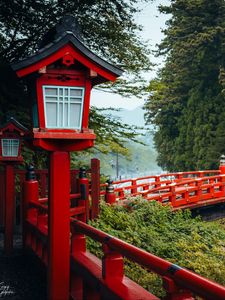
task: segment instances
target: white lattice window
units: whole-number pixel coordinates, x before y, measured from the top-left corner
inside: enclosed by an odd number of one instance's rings
[[[46,126],[48,128],[62,128],[81,129],[83,111],[84,93],[84,88],[78,87],[47,86],[43,86],[44,103]]]
[[[6,138],[8,139],[3,139],[1,140],[2,146],[2,156],[5,157],[16,157],[18,156],[19,146],[19,139],[10,139]]]

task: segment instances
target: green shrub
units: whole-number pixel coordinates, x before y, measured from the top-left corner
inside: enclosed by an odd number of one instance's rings
[[[130,201],[130,205],[126,208],[119,206],[110,206],[104,203],[101,204],[101,213],[99,218],[90,224],[107,233],[115,236],[129,243],[179,265],[194,271],[223,285],[225,284],[225,232],[223,222],[204,222],[198,217],[193,219],[189,211],[182,211],[172,212],[169,206],[163,206],[159,203],[154,201],[148,202],[137,198]],[[164,292],[161,287],[161,279],[156,275],[145,270],[132,262],[126,260],[125,265],[125,273],[132,279],[159,297],[162,297]],[[101,257],[101,245],[89,240],[89,249],[97,255]]]

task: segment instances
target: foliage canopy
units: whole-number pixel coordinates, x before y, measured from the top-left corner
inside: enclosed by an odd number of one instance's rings
[[[140,75],[140,71],[148,70],[151,66],[148,55],[149,51],[146,44],[138,35],[141,30],[141,26],[137,25],[134,19],[134,15],[139,11],[137,4],[139,0],[97,0],[93,1],[87,0],[68,1],[54,0],[15,0],[11,1],[5,0],[0,1],[0,96],[0,104],[1,108],[0,117],[0,121],[4,121],[5,116],[12,115],[25,125],[29,124],[28,113],[25,104],[26,94],[7,64],[13,61],[27,56],[36,51],[45,33],[52,27],[56,25],[61,17],[67,14],[75,16],[82,31],[82,36],[85,44],[97,54],[103,58],[121,67],[126,73],[126,77],[119,79],[117,83],[104,85],[100,87],[128,96],[139,94],[143,88],[144,83]],[[100,137],[100,141],[104,143],[104,135],[99,127],[109,128],[110,119],[105,117],[94,107],[91,113],[91,122],[98,126],[95,126],[96,134]],[[129,128],[119,123],[114,122],[113,128],[115,131],[114,139],[119,146],[122,142],[120,136],[127,136],[135,139],[134,128]],[[99,124],[97,124],[97,119],[101,119]],[[141,0],[144,2],[152,0]]]
[[[157,78],[150,83],[149,87],[150,95],[145,105],[147,123],[152,123],[156,126],[155,141],[156,147],[159,153],[158,162],[163,168],[169,171],[193,169],[208,169],[217,167],[220,155],[225,152],[225,108],[224,104],[225,52],[225,4],[223,0],[210,1],[206,0],[172,0],[170,6],[160,6],[160,12],[172,15],[167,22],[164,39],[158,48],[158,55],[166,55],[166,64],[160,71]]]

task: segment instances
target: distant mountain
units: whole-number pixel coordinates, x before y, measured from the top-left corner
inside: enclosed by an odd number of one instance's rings
[[[120,156],[119,159],[119,171],[117,171],[123,178],[143,176],[153,174],[161,173],[162,169],[158,166],[156,161],[157,153],[154,147],[153,136],[152,131],[146,131],[145,136],[140,136],[140,140],[144,142],[147,145],[145,146],[129,141],[128,140],[126,146],[129,150],[131,155],[131,161],[128,161],[127,159]],[[129,125],[133,125],[146,128],[146,130],[153,127],[145,125],[144,115],[145,111],[140,106],[132,110],[122,109],[119,111],[115,111],[107,110],[106,113],[120,118],[121,122],[125,123]],[[115,167],[112,162],[111,165],[107,165],[107,164],[102,157],[102,170],[104,174],[108,174],[114,177],[115,173]],[[115,161],[115,154],[108,154],[108,161]],[[140,132],[144,133],[143,131]]]
[[[145,126],[144,115],[144,110],[141,108],[143,107],[138,107],[132,110],[124,109],[119,110],[121,111],[107,111],[107,112],[120,118],[122,122],[131,125],[139,126],[141,127]]]

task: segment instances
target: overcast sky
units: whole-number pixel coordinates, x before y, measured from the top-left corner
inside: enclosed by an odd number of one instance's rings
[[[140,6],[143,8],[142,12],[136,15],[136,21],[144,27],[141,34],[145,40],[149,40],[150,45],[152,50],[154,47],[164,37],[161,31],[165,26],[165,22],[168,17],[158,12],[157,7],[159,4],[169,4],[170,0],[157,0],[153,3],[143,4]],[[142,106],[144,103],[144,99],[138,99],[134,97],[127,99],[118,95],[104,92],[95,90],[92,90],[91,105],[94,105],[98,107],[110,107],[125,108],[131,110],[138,106]],[[162,62],[162,58],[155,58],[151,55],[151,61],[158,64],[158,66],[155,66],[153,70],[147,74],[146,73],[146,78],[150,80],[150,79],[155,77],[156,72]]]

